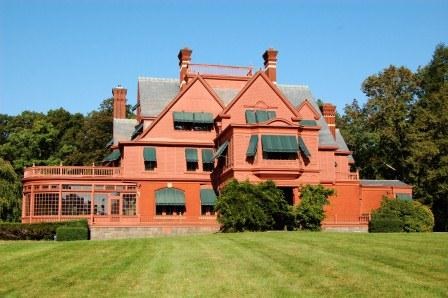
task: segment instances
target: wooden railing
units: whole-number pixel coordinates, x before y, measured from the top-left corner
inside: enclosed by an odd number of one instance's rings
[[[229,66],[222,65],[202,64],[189,64],[188,66],[187,73],[192,74],[203,74],[216,75],[233,76],[248,77],[252,76],[253,72],[253,67]]]
[[[108,167],[86,166],[34,166],[30,167],[24,169],[24,178],[34,177],[49,176],[121,176],[121,167]]]

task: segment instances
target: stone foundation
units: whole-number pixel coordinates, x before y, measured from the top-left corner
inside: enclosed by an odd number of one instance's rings
[[[219,231],[219,227],[215,226],[195,226],[173,227],[168,226],[158,227],[100,227],[90,226],[90,235],[92,240],[120,239],[135,238],[143,238],[159,236],[186,235],[213,233]]]
[[[368,227],[367,225],[359,226],[352,225],[346,226],[340,225],[342,226],[325,226],[323,227],[323,231],[340,232],[358,232],[367,233],[368,231]]]

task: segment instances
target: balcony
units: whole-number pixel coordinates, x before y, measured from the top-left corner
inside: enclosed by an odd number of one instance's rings
[[[189,64],[187,70],[187,74],[198,74],[213,75],[228,76],[247,77],[251,77],[253,74],[253,67],[231,66],[220,65],[202,64]]]
[[[121,176],[121,167],[108,167],[86,166],[34,166],[32,167],[25,168],[24,173],[24,178],[45,177],[54,176],[85,177],[114,177]]]

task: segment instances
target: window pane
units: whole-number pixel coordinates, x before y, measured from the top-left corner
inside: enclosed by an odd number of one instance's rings
[[[58,215],[58,211],[59,195],[58,193],[38,193],[34,195],[34,215]]]
[[[91,210],[91,193],[64,193],[62,196],[62,215],[89,215]]]
[[[136,215],[136,194],[123,194],[123,207],[122,214],[125,215],[131,216]]]
[[[95,194],[94,197],[94,214],[97,215],[108,215],[108,199],[107,194]]]

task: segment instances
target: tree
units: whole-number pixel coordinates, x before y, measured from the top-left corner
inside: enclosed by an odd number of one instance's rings
[[[435,231],[448,231],[448,113],[448,48],[444,45],[438,45],[432,59],[428,65],[420,69],[418,73],[421,83],[421,91],[420,96],[413,108],[411,113],[410,146],[410,153],[406,161],[409,166],[409,176],[415,187],[415,197],[422,202],[431,206],[435,217]]]
[[[328,197],[335,194],[335,190],[327,188],[321,185],[304,185],[300,190],[301,196],[300,194],[301,199],[300,204],[297,206],[295,211],[296,215],[296,224],[299,229],[306,230],[310,230],[317,231],[321,230],[321,221],[325,218],[324,207],[325,205],[329,204]]]
[[[428,232],[432,231],[434,224],[434,218],[430,209],[417,201],[404,201],[396,199],[391,199],[384,197],[380,208],[373,212],[371,221],[369,225],[369,230],[373,232]],[[394,226],[391,229],[390,225]]]
[[[221,230],[225,232],[260,231],[279,229],[283,229],[287,226],[292,224],[292,216],[289,211],[287,202],[284,200],[282,191],[276,188],[275,184],[271,181],[263,182],[257,185],[252,184],[247,181],[243,182],[239,182],[236,180],[231,180],[223,189],[219,197],[215,208],[218,213],[218,221],[221,225]]]
[[[21,216],[21,186],[19,176],[15,172],[13,168],[10,163],[0,158],[0,221],[19,221]]]

